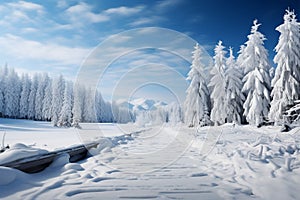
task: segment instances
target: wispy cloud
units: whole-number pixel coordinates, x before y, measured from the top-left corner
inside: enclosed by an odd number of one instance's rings
[[[167,9],[171,8],[175,6],[177,6],[181,3],[185,1],[181,0],[161,0],[163,1],[159,1],[155,6],[155,9],[158,11],[163,11]]]
[[[150,17],[144,17],[138,18],[138,19],[134,21],[129,24],[130,26],[135,27],[145,25],[149,25],[164,21],[165,19],[165,18],[158,16],[150,16],[152,17],[148,16]]]
[[[30,11],[35,11],[40,13],[44,12],[44,7],[42,5],[30,2],[22,1],[17,1],[19,2],[7,3],[7,5],[15,9],[25,10]]]
[[[45,10],[43,6],[38,4],[24,1],[17,1],[19,2],[8,3],[2,4],[0,7],[1,12],[0,17],[1,15],[0,25],[4,25],[9,26],[10,24],[17,23],[23,23],[21,24],[27,23],[31,23],[35,20],[34,19],[39,17],[45,13]]]
[[[67,16],[71,18],[70,19],[73,23],[78,25],[82,25],[85,23],[97,23],[107,21],[109,20],[109,17],[106,15],[101,14],[103,13],[96,13],[92,12],[92,7],[89,5],[85,3],[82,2],[78,4],[70,7],[66,10],[66,12]]]
[[[141,12],[144,8],[144,6],[126,7],[124,6],[112,8],[107,9],[97,13],[93,11],[93,7],[87,3],[81,2],[80,3],[70,7],[66,10],[66,13],[69,18],[73,24],[81,26],[87,23],[97,23],[106,22],[117,16],[126,16],[128,17]]]
[[[143,6],[130,7],[120,6],[122,7],[112,8],[108,9],[103,12],[106,14],[113,14],[129,16],[130,15],[136,14],[142,11],[145,7]]]
[[[0,51],[1,56],[0,57],[2,61],[4,60],[11,64],[18,65],[13,62],[17,61],[21,61],[26,66],[18,66],[21,67],[37,67],[33,63],[39,64],[43,63],[45,68],[50,67],[57,67],[56,70],[61,71],[60,67],[74,67],[79,67],[83,60],[88,54],[90,51],[90,49],[78,47],[68,47],[53,43],[44,43],[36,41],[31,40],[27,40],[18,36],[10,34],[5,35],[0,37],[0,44],[1,48]],[[32,63],[33,66],[28,66],[28,63]],[[51,69],[52,73],[55,69]]]

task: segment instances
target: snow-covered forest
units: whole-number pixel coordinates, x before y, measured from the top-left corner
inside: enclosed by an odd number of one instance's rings
[[[18,75],[13,68],[12,68],[6,66],[0,69],[0,117],[13,118],[51,121],[54,126],[78,126],[78,122],[117,122],[121,123],[128,122],[132,120],[127,110],[120,108],[115,104],[104,101],[99,91],[94,92],[90,89],[81,85],[74,86],[72,82],[67,80],[61,75],[53,79],[46,73],[37,73],[31,76],[27,74]]]
[[[255,19],[246,43],[241,46],[237,59],[234,58],[232,49],[229,47],[229,56],[226,58],[227,52],[221,40],[215,47],[214,64],[211,71],[212,79],[206,80],[203,72],[204,66],[201,61],[201,49],[197,43],[193,55],[193,61],[188,79],[190,79],[191,83],[187,91],[187,96],[185,104],[185,117],[186,123],[190,126],[209,125],[211,120],[213,124],[220,125],[229,122],[240,124],[247,123],[258,126],[268,123],[273,123],[278,125],[298,122],[300,111],[300,50],[300,24],[297,20],[294,11],[287,10],[284,16],[284,23],[276,28],[280,35],[278,43],[275,48],[276,54],[274,58],[274,62],[277,66],[274,75],[274,69],[268,59],[268,53],[264,46],[264,42],[266,38],[259,30],[261,24]]]
[[[14,69],[6,65],[0,69],[0,117],[9,118],[37,120],[40,121],[51,121],[54,126],[63,127],[80,127],[79,122],[111,122],[122,123],[135,122],[142,126],[146,124],[159,124],[167,122],[177,123],[183,120],[180,108],[178,104],[173,103],[149,109],[139,109],[138,105],[131,109],[127,106],[113,102],[111,103],[104,100],[101,94],[98,90],[93,90],[87,86],[75,84],[71,81],[65,79],[62,75],[52,78],[46,73],[37,73],[32,76],[25,73],[20,76]]]

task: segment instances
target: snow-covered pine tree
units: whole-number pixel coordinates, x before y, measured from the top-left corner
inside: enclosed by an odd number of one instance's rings
[[[6,117],[17,118],[19,115],[19,106],[20,96],[21,90],[19,82],[19,78],[17,74],[13,68],[9,68],[8,71],[8,73],[4,80],[5,81],[4,96],[4,103],[5,107],[4,112]]]
[[[36,94],[38,83],[38,74],[34,74],[32,78],[30,90],[28,101],[28,119],[32,119],[33,120],[35,116],[35,100]]]
[[[225,72],[226,82],[226,93],[227,93],[225,106],[226,108],[227,118],[227,122],[232,122],[240,124],[241,122],[243,111],[243,105],[245,98],[242,92],[242,89],[243,85],[242,80],[243,76],[242,75],[241,70],[237,65],[234,57],[233,54],[232,48],[229,49],[230,54],[226,62],[227,66],[227,68]]]
[[[73,84],[70,82],[66,82],[65,85],[63,100],[63,105],[59,116],[58,125],[60,127],[70,127],[72,122],[72,99],[73,93],[72,95],[73,89]]]
[[[52,105],[51,110],[52,114],[51,116],[51,120],[54,126],[56,126],[58,125],[59,115],[61,111],[63,104],[64,89],[65,85],[65,81],[62,75],[61,75],[55,79],[54,80],[52,86]]]
[[[225,76],[226,64],[226,60],[225,56],[226,52],[224,49],[225,48],[222,44],[222,41],[219,41],[215,48],[214,65],[213,69],[211,71],[212,76],[211,80],[209,84],[209,87],[213,87],[213,90],[211,94],[211,98],[213,102],[213,106],[211,112],[211,119],[215,124],[216,125],[224,124],[226,121],[226,117],[227,117],[225,104],[226,98],[226,81]]]
[[[168,105],[166,109],[168,113],[168,123],[175,125],[182,122],[183,121],[182,112],[181,106],[177,103],[173,102]]]
[[[5,72],[4,68],[0,68],[0,117],[3,117],[4,115],[4,107],[5,103],[4,100],[5,84]]]
[[[202,55],[202,51],[198,43],[197,42],[192,53],[193,62],[192,60],[191,70],[189,71],[187,80],[190,80],[190,84],[186,92],[187,94],[184,104],[185,110],[185,123],[190,127],[199,126],[197,125],[205,126],[210,125],[210,98],[205,76],[204,71],[204,67]]]
[[[52,79],[49,78],[49,79],[44,80],[46,81],[45,83],[44,98],[42,104],[42,109],[43,119],[49,121],[51,120],[52,116],[52,112],[51,108],[52,102],[52,91],[53,93],[52,86]]]
[[[271,95],[273,99],[272,100],[269,115],[270,120],[278,124],[283,123],[283,115],[287,108],[293,106],[295,100],[299,100],[300,96],[300,30],[300,25],[297,21],[295,11],[286,10],[286,14],[284,16],[284,23],[278,26],[276,30],[280,32],[279,40],[277,46],[275,47],[276,53],[274,61],[277,65],[274,78],[273,77],[272,83],[273,89]]]
[[[80,128],[80,127],[79,123],[82,122],[84,100],[85,94],[84,89],[81,85],[77,84],[75,84],[73,88],[74,100],[72,111],[73,118],[72,121],[72,126],[76,128]]]
[[[84,104],[83,111],[83,120],[86,122],[94,122],[98,121],[96,119],[95,100],[95,90],[91,88],[87,88],[85,94]]]
[[[242,90],[246,95],[246,99],[243,106],[244,110],[244,115],[249,123],[253,125],[260,126],[267,118],[270,105],[270,77],[269,73],[270,67],[267,50],[263,46],[266,39],[263,34],[258,31],[258,29],[261,24],[258,24],[256,19],[251,29],[251,33],[248,37],[248,41],[245,43],[246,47],[244,49],[241,56],[245,59],[240,64],[244,71],[245,76],[243,79],[244,85]]]
[[[19,117],[23,119],[27,119],[28,117],[28,108],[29,106],[28,101],[30,92],[31,84],[30,78],[29,78],[28,74],[23,74],[21,81],[22,85],[22,88],[20,98],[20,110]]]
[[[47,73],[42,74],[44,75],[40,74],[39,74],[38,78],[37,93],[36,91],[35,102],[35,119],[38,120],[44,120],[44,116],[42,110],[43,112],[43,100],[44,100],[46,84],[47,84],[49,78]]]

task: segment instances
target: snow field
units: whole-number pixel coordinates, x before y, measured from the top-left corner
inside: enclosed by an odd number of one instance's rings
[[[84,135],[87,140],[95,136],[101,144],[90,153],[95,155],[77,163],[68,163],[68,155],[63,155],[42,172],[34,174],[26,174],[17,170],[0,167],[0,199],[100,199],[236,199],[297,199],[297,192],[300,188],[299,184],[300,176],[300,162],[299,151],[300,131],[297,127],[289,133],[279,133],[280,127],[263,127],[259,129],[249,126],[240,126],[229,124],[217,127],[202,127],[197,130],[179,126],[173,127],[166,125],[158,127],[148,127],[140,129],[131,124],[121,126],[110,124],[97,125],[93,124],[83,124],[80,135]],[[54,128],[49,127],[34,133],[37,135],[44,134],[50,136]],[[27,148],[35,148],[44,142],[39,142],[40,137],[31,138],[37,146]],[[6,131],[16,134],[21,130],[12,130],[13,125]],[[38,122],[31,122],[33,127],[39,130]],[[100,127],[104,128],[101,133],[95,131]],[[62,131],[60,138],[64,138]],[[71,130],[66,128],[66,133]],[[69,140],[65,140],[67,146]],[[87,136],[90,131],[91,137]]]

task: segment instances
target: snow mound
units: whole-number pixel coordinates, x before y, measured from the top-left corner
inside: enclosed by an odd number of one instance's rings
[[[0,186],[7,185],[13,182],[16,178],[17,177],[16,170],[9,168],[0,166],[0,172],[1,176],[0,181]]]
[[[10,162],[27,157],[39,155],[44,154],[48,152],[49,151],[37,148],[34,148],[21,143],[15,143],[11,148],[0,154],[0,164],[2,164]]]
[[[98,144],[96,148],[93,148],[89,150],[89,153],[93,155],[95,155],[101,153],[109,152],[112,148],[122,144],[126,144],[134,139],[134,136],[132,136],[137,134],[126,134],[128,135],[124,135],[112,137],[111,138],[107,137],[104,138],[104,137],[94,139]]]

